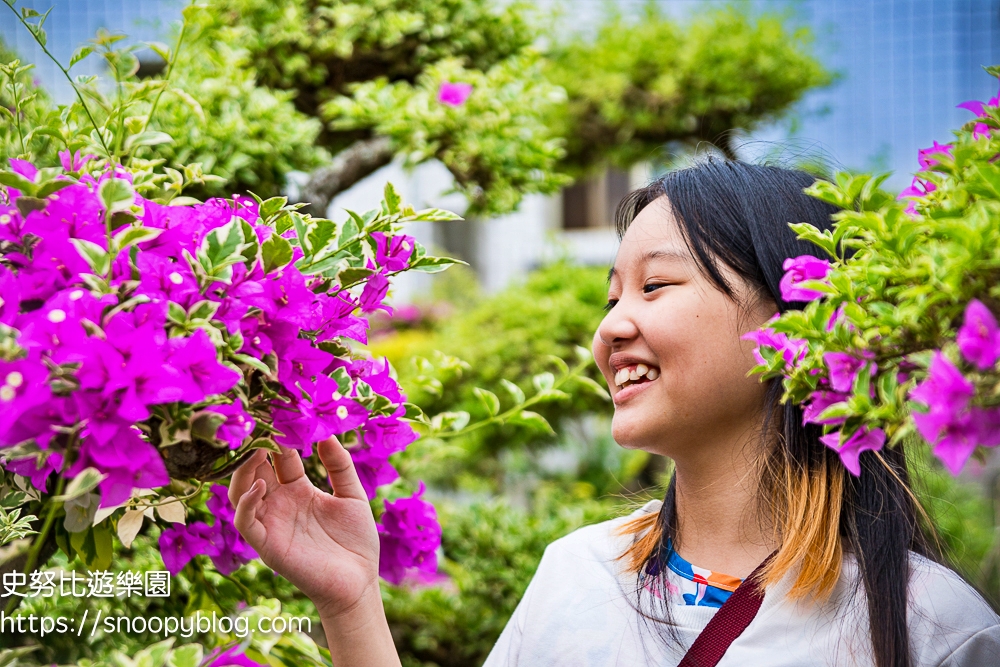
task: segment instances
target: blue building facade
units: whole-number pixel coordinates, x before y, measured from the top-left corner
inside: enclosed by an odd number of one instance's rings
[[[951,131],[973,117],[955,105],[970,99],[986,100],[997,94],[999,81],[988,76],[981,67],[1000,63],[1000,3],[996,0],[806,0],[786,4],[798,20],[810,26],[815,34],[817,51],[824,64],[841,77],[832,87],[809,94],[799,107],[794,129],[785,135],[795,137],[807,147],[813,141],[843,167],[894,171],[893,185],[903,187],[917,168],[917,150],[938,141],[951,141]]]

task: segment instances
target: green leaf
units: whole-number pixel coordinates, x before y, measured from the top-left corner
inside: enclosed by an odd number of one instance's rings
[[[470,416],[468,412],[462,411],[447,411],[435,415],[431,420],[431,425],[434,430],[439,431],[460,431],[470,422]]]
[[[69,186],[74,185],[73,181],[66,179],[57,179],[55,180],[49,181],[40,186],[36,194],[38,198],[45,199],[51,195]]]
[[[16,207],[23,217],[27,217],[31,212],[44,210],[47,204],[46,200],[22,194],[22,195],[15,200]]]
[[[535,388],[540,392],[550,390],[553,388],[555,379],[553,373],[545,372],[536,375],[532,378],[532,382]]]
[[[262,202],[259,206],[259,214],[262,219],[266,221],[279,212],[287,203],[287,197],[280,196],[270,198]]]
[[[244,237],[242,217],[233,216],[228,223],[209,232],[203,241],[198,251],[198,260],[208,276],[227,283],[231,277],[233,264],[243,261],[242,253],[248,247]]]
[[[235,353],[230,356],[238,362],[249,366],[265,374],[270,375],[271,371],[266,364],[256,358],[249,355],[239,353]]]
[[[483,405],[490,417],[497,415],[500,410],[500,402],[497,396],[488,390],[478,387],[474,387],[473,392]]]
[[[219,301],[201,300],[191,305],[186,316],[189,321],[198,319],[205,320],[210,320],[218,310],[221,305]]]
[[[422,210],[417,212],[413,219],[415,221],[442,221],[463,220],[462,217],[450,211],[436,208]]]
[[[203,655],[203,650],[201,644],[186,644],[173,650],[167,658],[167,663],[168,667],[199,667],[202,661]]]
[[[171,51],[168,45],[163,43],[153,41],[155,42],[147,42],[147,46],[155,53],[163,59],[164,61],[169,63],[171,60]]]
[[[112,534],[107,522],[104,522],[92,528],[92,533],[95,549],[95,557],[93,563],[89,566],[95,570],[105,570],[110,567],[112,561],[113,549],[113,539]]]
[[[138,134],[132,135],[127,138],[125,142],[125,148],[126,152],[130,152],[136,148],[142,146],[151,146],[174,142],[173,138],[167,133],[160,131],[147,130]]]
[[[506,379],[501,379],[500,383],[507,391],[511,396],[515,404],[519,405],[525,403],[525,397],[524,393],[519,386]]]
[[[74,477],[66,487],[63,494],[52,497],[52,500],[63,502],[80,496],[93,490],[107,475],[92,467],[88,467],[83,470]]]
[[[75,50],[70,59],[69,64],[67,69],[71,69],[76,64],[90,55],[95,50],[95,46],[91,44],[88,44],[81,46]]]
[[[456,264],[469,265],[465,262],[457,259],[442,257],[424,256],[414,261],[409,268],[416,271],[428,273],[436,273],[447,269],[451,265]]]
[[[337,234],[337,228],[336,224],[329,220],[323,219],[315,219],[309,227],[304,239],[301,236],[299,240],[303,242],[303,250],[308,252],[310,262],[317,261],[325,256],[329,251]]]
[[[108,212],[113,212],[128,209],[133,203],[135,196],[133,185],[124,179],[112,177],[104,181],[99,188],[98,193]]]
[[[833,237],[833,233],[829,230],[821,231],[813,225],[808,223],[790,223],[789,227],[797,234],[799,238],[813,243],[826,251],[832,257],[836,258],[836,244]]]
[[[115,234],[112,241],[115,248],[120,251],[128,248],[134,245],[155,239],[161,234],[163,230],[155,228],[141,227],[130,227]]]
[[[38,186],[28,179],[20,174],[12,172],[0,171],[0,184],[9,187],[14,188],[27,195],[34,196],[37,192]]]
[[[374,274],[375,270],[364,267],[349,267],[338,272],[336,280],[342,286],[347,286],[354,285]]]
[[[87,262],[94,274],[101,275],[106,275],[110,266],[110,254],[99,245],[95,243],[84,239],[69,238],[80,254]]]
[[[597,396],[605,400],[611,400],[611,396],[605,388],[597,382],[591,378],[586,376],[579,376],[575,378],[576,382],[583,385],[592,391]]]
[[[509,419],[509,423],[525,426],[538,430],[544,431],[550,435],[556,435],[548,421],[540,414],[527,410],[523,410],[518,413]]]
[[[263,270],[266,275],[286,265],[291,262],[293,255],[293,250],[291,244],[279,234],[275,232],[261,245]]]
[[[352,384],[352,380],[345,368],[339,367],[329,376],[337,383],[339,392],[344,395],[348,395],[350,392]]]
[[[170,321],[179,325],[183,325],[187,323],[187,314],[185,310],[181,305],[174,302],[168,302],[168,318]]]
[[[429,424],[430,422],[423,410],[417,405],[412,403],[404,402],[403,406],[405,410],[404,418],[410,420],[422,423]]]
[[[400,210],[401,198],[396,191],[393,185],[389,182],[387,182],[384,188],[384,193],[383,197],[386,213],[388,215],[393,215],[398,214]]]

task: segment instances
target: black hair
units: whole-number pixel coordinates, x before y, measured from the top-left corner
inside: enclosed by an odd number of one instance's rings
[[[702,272],[719,290],[735,299],[735,286],[728,283],[719,269],[720,262],[731,269],[761,297],[772,298],[781,313],[804,304],[784,302],[779,289],[784,259],[806,254],[824,257],[822,249],[797,237],[787,224],[806,221],[822,230],[833,228],[831,217],[838,209],[802,192],[818,178],[806,172],[774,166],[752,164],[713,156],[667,174],[624,197],[616,212],[616,228],[622,238],[633,219],[651,202],[664,198]],[[870,618],[870,635],[874,659],[877,667],[909,667],[913,664],[907,627],[907,595],[910,550],[939,563],[944,560],[918,520],[919,507],[911,491],[903,448],[884,448],[881,452],[865,451],[860,455],[861,476],[845,475],[837,453],[820,441],[821,426],[803,423],[800,406],[780,403],[781,382],[771,380],[767,391],[764,415],[764,433],[777,433],[767,459],[805,476],[819,474],[843,487],[839,516],[840,544],[855,556]],[[675,478],[671,479],[656,522],[659,528],[659,539],[639,573],[638,595],[663,570],[669,544],[677,544],[677,520],[675,504]],[[662,623],[670,637],[676,638],[667,595],[656,595],[663,601],[654,619],[638,608],[645,618]]]

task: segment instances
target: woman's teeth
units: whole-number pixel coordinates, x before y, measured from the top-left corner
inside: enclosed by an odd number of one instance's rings
[[[656,379],[659,375],[659,369],[649,367],[644,364],[638,364],[631,367],[625,367],[616,372],[615,377],[615,384],[620,387],[624,386],[630,382],[634,383],[639,381],[643,377],[651,381]]]

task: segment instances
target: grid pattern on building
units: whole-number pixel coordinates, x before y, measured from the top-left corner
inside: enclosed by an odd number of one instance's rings
[[[47,36],[47,48],[64,65],[68,64],[75,49],[94,37],[100,28],[127,35],[127,44],[146,41],[167,41],[170,35],[171,23],[178,21],[182,9],[187,3],[183,0],[19,0],[17,8],[26,7],[42,13],[53,8],[44,26]],[[34,76],[50,91],[58,102],[68,102],[73,96],[72,88],[28,32],[6,6],[0,6],[0,39],[17,53],[22,61],[35,64]],[[73,76],[84,74],[106,74],[106,69],[98,56],[93,55],[74,67],[71,72]]]

